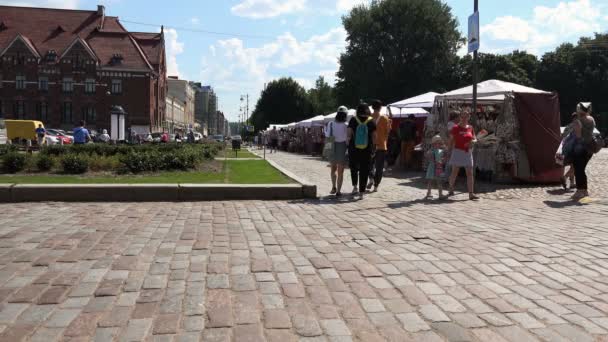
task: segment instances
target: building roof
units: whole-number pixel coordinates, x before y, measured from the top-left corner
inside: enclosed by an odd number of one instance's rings
[[[16,38],[20,36],[43,57],[48,51],[55,50],[58,56],[62,56],[80,38],[84,43],[86,49],[90,49],[98,59],[98,63],[103,67],[118,67],[124,69],[141,69],[159,71],[163,50],[163,35],[158,33],[131,33],[124,28],[117,17],[106,16],[103,9],[92,11],[4,6],[0,6],[0,35],[0,51],[4,51]],[[110,64],[115,54],[120,54],[123,58],[120,66]]]

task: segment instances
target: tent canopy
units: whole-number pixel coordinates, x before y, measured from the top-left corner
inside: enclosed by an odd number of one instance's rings
[[[548,92],[508,82],[497,80],[488,80],[478,84],[478,98],[485,100],[498,100],[496,101],[504,100],[504,95],[511,93],[544,94],[552,94]],[[465,87],[442,94],[437,96],[438,99],[453,100],[465,100],[472,99],[473,95],[473,85]]]
[[[319,115],[297,123],[296,126],[297,127],[309,128],[315,126],[322,126],[324,121],[324,117],[323,115]]]
[[[326,124],[332,121],[334,121],[337,114],[337,112],[324,116],[324,123]],[[356,115],[356,110],[352,109],[349,109],[347,117],[347,121],[348,120]]]
[[[424,94],[400,101],[389,105],[389,107],[400,108],[429,108],[433,107],[436,95],[437,96],[441,94],[434,92],[429,92]]]
[[[425,118],[429,116],[429,112],[426,110],[422,108],[400,108],[398,113],[394,113],[393,112],[392,117],[397,119],[410,117],[408,116],[413,115],[418,118]]]

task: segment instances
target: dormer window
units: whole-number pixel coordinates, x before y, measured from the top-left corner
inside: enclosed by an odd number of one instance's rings
[[[46,55],[45,57],[45,61],[50,62],[55,62],[57,58],[57,52],[54,50],[49,50]]]
[[[123,58],[122,54],[114,54],[111,59],[110,64],[113,65],[118,65],[122,64]]]

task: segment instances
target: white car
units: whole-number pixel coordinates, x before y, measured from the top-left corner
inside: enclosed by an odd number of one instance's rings
[[[203,139],[203,135],[202,134],[198,132],[194,132],[194,136],[195,142],[199,142]]]

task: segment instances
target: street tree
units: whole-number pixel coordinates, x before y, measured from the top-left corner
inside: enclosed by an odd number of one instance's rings
[[[313,112],[316,114],[326,114],[331,113],[335,111],[337,107],[337,102],[334,89],[330,84],[326,82],[323,76],[319,76],[315,83],[315,87],[308,90],[308,96],[310,100],[313,107]]]
[[[449,6],[440,0],[386,0],[373,1],[368,5],[357,6],[343,18],[343,24],[347,34],[347,46],[339,61],[340,65],[336,87],[337,97],[341,104],[353,106],[361,99],[378,98],[387,101],[398,100],[432,90],[442,89],[446,86],[444,82],[446,75],[452,68],[457,51],[462,43],[461,35],[458,29],[458,23]]]
[[[306,119],[310,117],[313,113],[313,107],[305,89],[292,78],[281,78],[270,82],[262,92],[254,111],[251,116],[251,120],[254,125],[256,130],[266,129],[269,124],[285,124]]]

